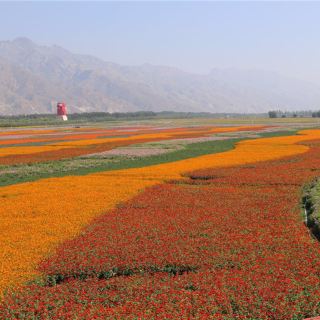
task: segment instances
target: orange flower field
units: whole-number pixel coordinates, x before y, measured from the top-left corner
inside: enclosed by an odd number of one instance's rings
[[[0,191],[1,202],[0,213],[0,239],[1,243],[0,288],[1,292],[10,287],[23,284],[37,275],[36,267],[42,259],[54,251],[58,244],[79,234],[82,228],[96,217],[130,199],[146,188],[173,179],[181,179],[186,172],[201,169],[234,166],[275,159],[305,153],[310,147],[299,143],[311,140],[320,139],[320,130],[304,130],[295,136],[268,138],[243,141],[237,144],[235,149],[224,153],[202,156],[195,158],[141,168],[97,173],[84,176],[79,176],[45,179],[34,182],[2,187]],[[36,153],[39,149],[48,151],[54,150],[55,146],[42,146],[38,147],[17,147],[0,149],[7,155],[13,155],[17,152]],[[72,146],[66,142],[59,144],[57,148],[73,148],[103,141],[110,141],[111,139],[73,141]],[[176,137],[176,134],[161,133],[141,135],[139,139],[163,139]],[[242,130],[248,130],[241,127],[235,128],[214,128],[196,132],[202,135],[216,132]],[[129,141],[135,141],[138,137],[125,138]]]
[[[113,131],[110,137],[105,138],[106,135],[110,135],[110,131],[106,131],[89,135],[87,134],[72,136],[65,136],[62,142],[57,142],[58,137],[47,140],[43,139],[34,139],[6,140],[0,141],[5,144],[9,142],[12,144],[30,142],[41,142],[53,140],[55,141],[44,145],[32,146],[20,146],[2,147],[0,151],[0,164],[5,164],[28,163],[45,161],[50,160],[55,160],[104,151],[120,146],[138,143],[163,140],[205,136],[217,133],[229,132],[246,131],[261,130],[267,127],[263,126],[241,126],[237,127],[205,127],[183,128],[176,128],[163,130],[125,131]],[[125,135],[125,137],[111,137],[115,135]]]
[[[0,133],[0,146],[3,145],[24,144],[29,143],[57,141],[67,141],[78,140],[93,139],[101,137],[106,137],[133,135],[149,133],[153,133],[157,131],[153,129],[151,131],[150,127],[137,127],[127,128],[119,127],[121,128],[103,129],[96,128],[78,129],[73,129],[47,130],[49,131],[42,130],[30,132],[29,130],[25,130],[25,134],[23,131],[16,132],[8,131],[11,133]],[[161,132],[170,132],[170,128],[165,130],[161,130]],[[185,130],[185,127],[180,129]],[[179,131],[176,128],[175,131]],[[22,138],[16,138],[20,136]],[[81,131],[74,131],[79,130]]]

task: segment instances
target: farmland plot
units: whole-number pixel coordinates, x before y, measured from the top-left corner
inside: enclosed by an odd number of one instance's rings
[[[0,310],[1,317],[11,319],[18,317],[45,319],[139,318],[144,319],[190,318],[235,319],[299,319],[319,313],[316,296],[320,292],[317,278],[320,264],[317,260],[319,250],[302,223],[299,206],[300,186],[319,173],[319,152],[320,130],[303,130],[299,135],[240,141],[232,151],[146,167],[97,173],[84,176],[45,179],[34,182],[0,188],[2,225],[7,234],[0,239],[3,243],[1,289],[21,284],[33,279],[33,283],[6,295]]]

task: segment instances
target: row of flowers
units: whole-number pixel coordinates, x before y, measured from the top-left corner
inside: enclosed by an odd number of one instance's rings
[[[317,241],[313,240],[304,224],[300,206],[301,186],[320,173],[320,141],[304,142],[308,137],[314,139],[320,133],[308,131],[303,139],[297,136],[309,151],[303,153],[298,147],[296,154],[272,161],[254,163],[255,158],[246,160],[241,157],[242,165],[221,168],[203,169],[187,173],[184,178],[153,186],[104,215],[94,219],[80,235],[61,244],[53,255],[40,263],[38,270],[43,276],[34,283],[12,293],[7,294],[0,308],[0,318],[7,319],[232,319],[260,319],[295,320],[319,314],[320,274],[320,248]],[[254,156],[254,147],[259,148],[273,144],[269,138],[258,142],[249,142],[247,157]],[[289,139],[285,138],[274,138],[280,150],[278,155],[288,155],[280,147],[286,145],[290,151]],[[172,166],[162,165],[168,177],[177,178]],[[176,172],[192,168],[182,161],[175,164]],[[205,168],[208,159],[201,157],[196,160],[198,168]],[[140,169],[126,171],[129,179],[134,177],[134,172],[141,173]],[[120,172],[113,178],[124,179]]]
[[[67,158],[99,152],[106,151],[116,147],[144,142],[175,139],[179,139],[197,137],[201,137],[216,133],[242,131],[254,131],[261,130],[266,127],[259,126],[245,127],[224,127],[220,128],[214,127],[186,128],[158,129],[152,130],[126,131],[119,131],[77,135],[69,135],[59,138],[56,137],[45,140],[49,138],[9,140],[12,145],[0,148],[0,164],[32,163]],[[16,146],[17,144],[31,143],[40,143],[40,145]],[[3,140],[3,143],[8,143],[8,140]],[[61,139],[64,141],[56,141]]]
[[[61,141],[61,142],[65,141],[84,140],[93,139],[101,137],[126,136],[130,136],[140,134],[163,132],[177,132],[182,130],[186,130],[186,128],[165,128],[139,127],[121,127],[108,129],[102,128],[70,128],[66,129],[64,128],[53,130],[36,130],[32,131],[28,130],[22,131],[9,131],[0,133],[0,146],[16,146],[17,144],[40,143],[46,144],[51,141],[56,142]],[[205,127],[191,128],[196,131],[200,129],[204,130]]]

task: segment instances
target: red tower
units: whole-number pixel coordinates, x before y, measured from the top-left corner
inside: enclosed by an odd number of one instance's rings
[[[60,117],[61,117],[61,119],[65,121],[68,120],[67,115],[67,110],[66,106],[64,102],[61,102],[57,103],[57,116]]]

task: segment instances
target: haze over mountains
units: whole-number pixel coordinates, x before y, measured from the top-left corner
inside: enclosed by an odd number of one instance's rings
[[[210,112],[216,113],[221,112],[265,112],[271,109],[293,110],[312,109],[320,109],[320,87],[311,83],[282,76],[272,72],[257,70],[215,69],[205,75],[187,73],[175,68],[145,64],[141,66],[125,66],[103,61],[97,58],[90,56],[74,54],[58,46],[40,46],[25,38],[18,38],[12,41],[0,41],[0,114],[13,114],[48,113],[55,112],[56,101],[65,101],[69,108],[69,112],[88,112],[92,111],[115,112],[120,112],[144,110],[159,111],[169,110],[175,111]]]

